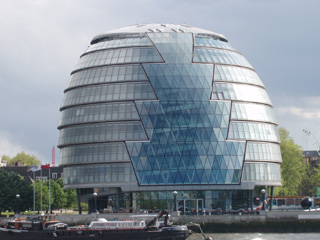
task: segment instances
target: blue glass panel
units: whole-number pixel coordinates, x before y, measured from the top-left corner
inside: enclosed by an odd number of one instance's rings
[[[158,170],[158,165],[161,165],[161,172],[168,172],[160,178],[161,183],[157,184],[207,183],[216,184],[216,178],[209,177],[211,170],[215,168],[229,170],[220,172],[219,183],[233,183],[240,181],[239,175],[233,176],[237,172],[233,169],[241,170],[244,152],[244,142],[229,142],[225,143],[226,135],[222,130],[227,128],[222,127],[222,116],[228,120],[230,112],[230,102],[183,102],[155,101],[145,102],[137,101],[136,106],[145,127],[153,129],[153,134],[149,136],[151,143],[148,147],[147,159],[150,163],[147,170],[151,171]],[[138,152],[132,149],[137,149],[138,143],[127,143],[128,149],[132,157],[141,159],[147,152],[140,147]],[[136,170],[140,169],[139,164],[133,163]],[[141,172],[139,179],[144,179],[144,173]],[[151,161],[156,158],[158,159],[158,164]],[[213,155],[209,162],[207,155]],[[225,153],[223,158],[216,155]],[[219,123],[213,119],[220,117]],[[151,178],[155,180],[158,178],[147,177],[148,182]],[[202,137],[209,133],[210,137]],[[162,154],[165,158],[159,159]],[[213,143],[219,141],[217,145]],[[212,128],[216,124],[216,128]],[[173,140],[169,137],[172,136]]]
[[[154,33],[148,33],[148,35],[159,51],[164,59],[166,63],[190,63],[192,59],[192,46],[193,38],[191,33],[180,34],[172,33],[164,33],[160,34]]]

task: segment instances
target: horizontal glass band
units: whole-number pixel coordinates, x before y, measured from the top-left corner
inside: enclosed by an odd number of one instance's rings
[[[242,181],[277,181],[281,182],[281,175],[280,164],[264,163],[245,163],[243,172],[242,177]]]
[[[107,103],[84,105],[78,106],[66,109],[62,111],[62,115],[60,120],[59,127],[66,125],[78,124],[82,123],[95,122],[114,121],[133,120],[138,120],[140,119],[133,102],[115,102],[111,103]]]
[[[250,161],[267,161],[278,162],[282,162],[281,153],[279,144],[270,143],[266,143],[248,142],[247,145],[245,157],[245,160]]]
[[[95,184],[101,183],[105,184],[106,183],[121,183],[136,182],[135,176],[132,168],[131,163],[124,163],[120,164],[118,163],[116,164],[104,164],[79,166],[65,167],[64,170],[64,184],[70,185],[75,184],[90,184],[97,183]]]
[[[246,67],[250,68],[254,69],[253,68],[247,60],[240,54],[236,52],[226,50],[209,48],[198,48],[196,47],[195,49],[193,61],[197,63],[216,63],[220,64],[237,65]]]
[[[229,141],[230,140],[248,140],[267,141],[276,142],[280,143],[280,139],[277,127],[275,125],[271,124],[264,123],[244,122],[231,122],[230,125],[228,136]]]
[[[148,140],[148,139],[140,122],[111,122],[113,123],[93,124],[89,124],[77,126],[68,127],[60,130],[60,134],[59,145],[63,145],[85,143],[99,142],[114,141],[121,141],[144,140]]]
[[[229,43],[222,41],[218,39],[208,38],[202,37],[198,37],[196,36],[194,40],[195,40],[194,44],[195,46],[208,47],[213,47],[227,49],[231,50],[235,50]]]
[[[66,88],[67,89],[80,86],[100,83],[104,83],[130,81],[144,81],[148,80],[148,79],[141,65],[123,65],[119,66],[107,66],[88,69],[77,72],[71,75],[71,77]]]
[[[157,99],[151,86],[149,82],[141,83],[132,83],[122,83],[101,85],[97,85],[84,87],[71,90],[65,93],[65,96],[61,108],[73,105],[93,103],[100,102],[117,101],[128,100],[134,100]]]
[[[154,62],[163,62],[161,57],[155,48],[147,47],[149,48],[143,47],[134,48],[114,49],[101,51],[90,53],[81,57],[79,61],[74,70],[78,70],[84,68],[92,67],[97,66],[117,64],[128,63]]]
[[[218,82],[223,81],[231,82],[246,83],[260,86],[264,87],[264,85],[255,71],[246,68],[234,66],[222,65],[215,65],[214,74],[214,82]]]
[[[124,143],[122,142],[118,142],[114,143],[90,144],[75,146],[71,146],[61,149],[60,154],[60,165],[80,164],[91,163],[115,162],[130,162],[130,159]]]
[[[262,103],[263,104],[272,105],[271,101],[264,88],[252,85],[241,84],[229,83],[214,83],[213,86],[212,98],[210,99],[219,100],[232,100],[250,102]]]
[[[233,102],[232,105],[231,119],[234,120],[241,120],[258,121],[276,123],[276,120],[274,114],[273,108],[270,106],[262,104],[248,103],[237,102]]]
[[[117,39],[113,40],[105,41],[94,44],[90,46],[89,47],[85,52],[86,53],[99,50],[106,49],[118,48],[129,47],[149,46],[152,46],[152,42],[146,36],[142,36],[140,37],[134,37],[121,39]]]

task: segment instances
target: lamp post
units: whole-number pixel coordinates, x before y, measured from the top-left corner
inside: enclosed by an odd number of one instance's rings
[[[265,210],[265,189],[263,189],[261,190],[262,196],[262,202],[263,200],[262,210]]]
[[[175,191],[173,192],[174,196],[174,211],[177,211],[177,193],[178,195],[177,191]]]
[[[97,212],[97,207],[96,209],[97,203],[97,193],[95,192],[93,193],[94,201],[94,210],[96,214]]]
[[[19,205],[19,201],[20,195],[18,194],[16,195],[17,203],[17,209],[16,214],[20,214],[20,210],[19,207],[20,209]]]

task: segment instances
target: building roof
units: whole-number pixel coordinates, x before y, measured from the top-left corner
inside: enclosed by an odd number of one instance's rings
[[[169,33],[191,33],[205,36],[205,35],[218,38],[222,40],[227,42],[227,41],[226,37],[221,34],[210,31],[195,27],[192,27],[188,25],[182,24],[184,25],[174,24],[136,24],[138,25],[133,25],[112,30],[106,32],[101,34],[96,35],[92,40],[91,43],[97,42],[99,40],[104,38],[113,36],[121,34],[126,34],[149,33],[158,32]]]
[[[303,152],[306,158],[307,157],[320,157],[320,153],[318,151],[314,150],[306,150],[308,151],[303,151]]]

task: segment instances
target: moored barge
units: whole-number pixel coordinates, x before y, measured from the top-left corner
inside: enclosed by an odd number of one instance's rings
[[[168,218],[169,217],[167,212],[163,211],[156,217],[153,220],[146,224],[145,220],[136,220],[138,219],[119,221],[109,221],[103,218],[100,218],[92,222],[87,226],[83,226],[69,227],[65,224],[60,222],[55,219],[43,219],[42,216],[37,218],[17,219],[11,221],[4,227],[0,227],[0,239],[11,240],[44,240],[48,239],[75,240],[90,240],[94,239],[107,240],[118,240],[122,239],[139,240],[184,240],[188,238],[191,233],[185,225],[173,225],[169,223]],[[157,220],[164,215],[165,219],[162,225]]]

